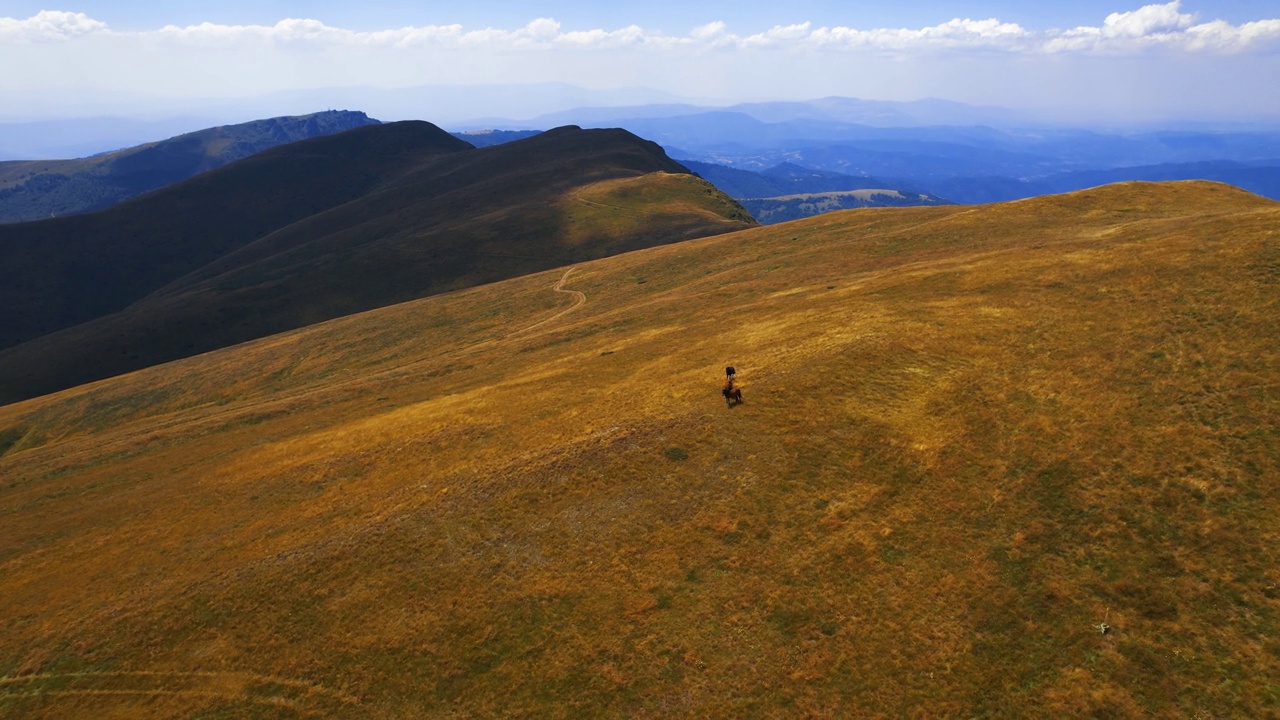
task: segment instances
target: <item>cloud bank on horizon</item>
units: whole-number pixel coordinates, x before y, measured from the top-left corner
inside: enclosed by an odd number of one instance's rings
[[[547,17],[513,28],[468,28],[458,24],[413,26],[358,32],[310,19],[284,19],[272,25],[199,24],[120,32],[82,12],[44,11],[25,19],[0,17],[0,65],[21,69],[0,76],[0,92],[86,90],[181,95],[238,95],[341,85],[400,87],[430,84],[565,82],[591,87],[645,86],[679,94],[737,100],[845,94],[885,100],[933,96],[963,101],[1031,108],[1079,106],[1137,114],[1280,117],[1280,17],[1233,23],[1183,12],[1181,0],[1108,14],[1097,25],[1035,31],[997,19],[955,19],[926,28],[860,28],[798,22],[747,34],[733,31],[725,21],[706,24],[678,36],[639,27],[571,29]]]

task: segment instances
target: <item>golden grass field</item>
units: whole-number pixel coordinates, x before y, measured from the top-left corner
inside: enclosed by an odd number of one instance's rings
[[[0,408],[0,716],[16,718],[973,717],[1262,718],[1280,714],[1280,203],[1211,183],[1129,184],[999,205],[857,210],[635,252],[357,315]],[[726,364],[736,366],[746,402],[729,409],[718,393]]]

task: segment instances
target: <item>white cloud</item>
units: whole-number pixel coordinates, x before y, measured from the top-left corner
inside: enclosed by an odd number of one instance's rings
[[[63,96],[68,104],[106,93],[175,98],[248,98],[289,90],[371,87],[383,89],[446,85],[561,83],[591,88],[646,87],[695,98],[770,99],[844,95],[883,99],[913,99],[932,96],[967,102],[1028,107],[1038,105],[1156,108],[1171,115],[1201,112],[1202,108],[1280,117],[1280,18],[1236,24],[1187,14],[1177,0],[1107,15],[1091,26],[1040,31],[997,19],[960,18],[923,28],[862,28],[797,22],[746,33],[717,21],[680,33],[663,33],[633,25],[617,29],[568,27],[549,17],[511,28],[428,25],[356,31],[305,18],[285,19],[271,25],[202,24],[142,31],[117,30],[82,13],[46,11],[24,20],[0,19],[0,116],[42,97]],[[430,107],[422,115],[436,117],[446,109]]]
[[[1194,15],[1180,13],[1180,0],[1161,5],[1147,5],[1133,12],[1112,13],[1106,17],[1100,33],[1107,37],[1124,37],[1135,38],[1153,35],[1174,33],[1191,27],[1195,20]]]
[[[1180,0],[1162,5],[1149,5],[1132,12],[1109,14],[1101,27],[1079,27],[1050,38],[1043,45],[1043,50],[1050,52],[1118,54],[1137,53],[1153,48],[1176,52],[1229,54],[1251,52],[1274,52],[1280,49],[1280,19],[1269,19],[1235,26],[1220,19],[1198,24],[1196,16],[1180,12]]]
[[[26,20],[0,17],[0,42],[37,42],[66,41],[76,37],[106,30],[106,24],[93,19],[82,13],[76,13],[56,11],[43,11]]]
[[[720,20],[693,29],[686,35],[670,35],[631,26],[616,30],[597,29],[569,30],[553,19],[539,18],[517,29],[484,28],[468,30],[459,25],[434,25],[362,32],[333,27],[312,19],[284,19],[272,26],[203,24],[185,27],[167,26],[150,32],[118,32],[82,13],[44,11],[26,21],[0,17],[0,39],[9,42],[71,42],[88,35],[108,36],[127,41],[160,41],[201,47],[263,43],[280,45],[347,46],[489,50],[615,49],[620,47],[675,48],[713,50],[840,49],[898,54],[972,50],[1018,53],[1067,53],[1134,54],[1156,49],[1194,53],[1274,52],[1280,50],[1280,19],[1265,19],[1236,26],[1218,19],[1198,24],[1196,16],[1182,12],[1180,0],[1107,15],[1100,25],[1036,32],[998,19],[957,19],[925,28],[894,28],[814,27],[808,22],[779,26],[756,34],[738,35]]]
[[[859,30],[847,27],[819,28],[810,34],[808,40],[816,44],[860,49],[902,52],[915,50],[924,51],[943,49],[963,49],[1026,50],[1033,35],[1016,24],[1002,23],[994,19],[977,21],[970,19],[955,19],[939,25],[920,29],[889,29]]]

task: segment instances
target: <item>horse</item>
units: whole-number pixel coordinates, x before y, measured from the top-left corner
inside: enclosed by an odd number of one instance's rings
[[[727,406],[731,408],[734,404],[743,402],[741,389],[733,387],[732,382],[727,382],[723,389],[722,393],[727,402]]]

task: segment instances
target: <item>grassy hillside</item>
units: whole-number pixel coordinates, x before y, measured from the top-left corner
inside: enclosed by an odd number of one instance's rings
[[[1280,205],[1219,184],[1128,184],[995,206],[855,210],[635,252],[363,313],[0,409],[0,617],[0,715],[17,718],[94,717],[1265,717],[1280,705],[1280,348],[1274,319],[1280,315]],[[718,392],[725,364],[737,366],[746,403],[727,409]]]
[[[10,402],[359,311],[629,250],[744,228],[755,223],[742,208],[665,156],[659,147],[623,131],[563,128],[478,151],[427,123],[388,124],[279,148],[108,211],[63,221],[0,227],[0,279],[13,279],[0,293],[15,311],[0,323],[0,339],[14,338],[24,343],[0,352],[0,402]]]
[[[281,117],[207,129],[139,146],[79,159],[0,162],[0,223],[22,222],[95,211],[186,179],[279,145],[379,123],[359,111],[327,111],[301,116]]]

